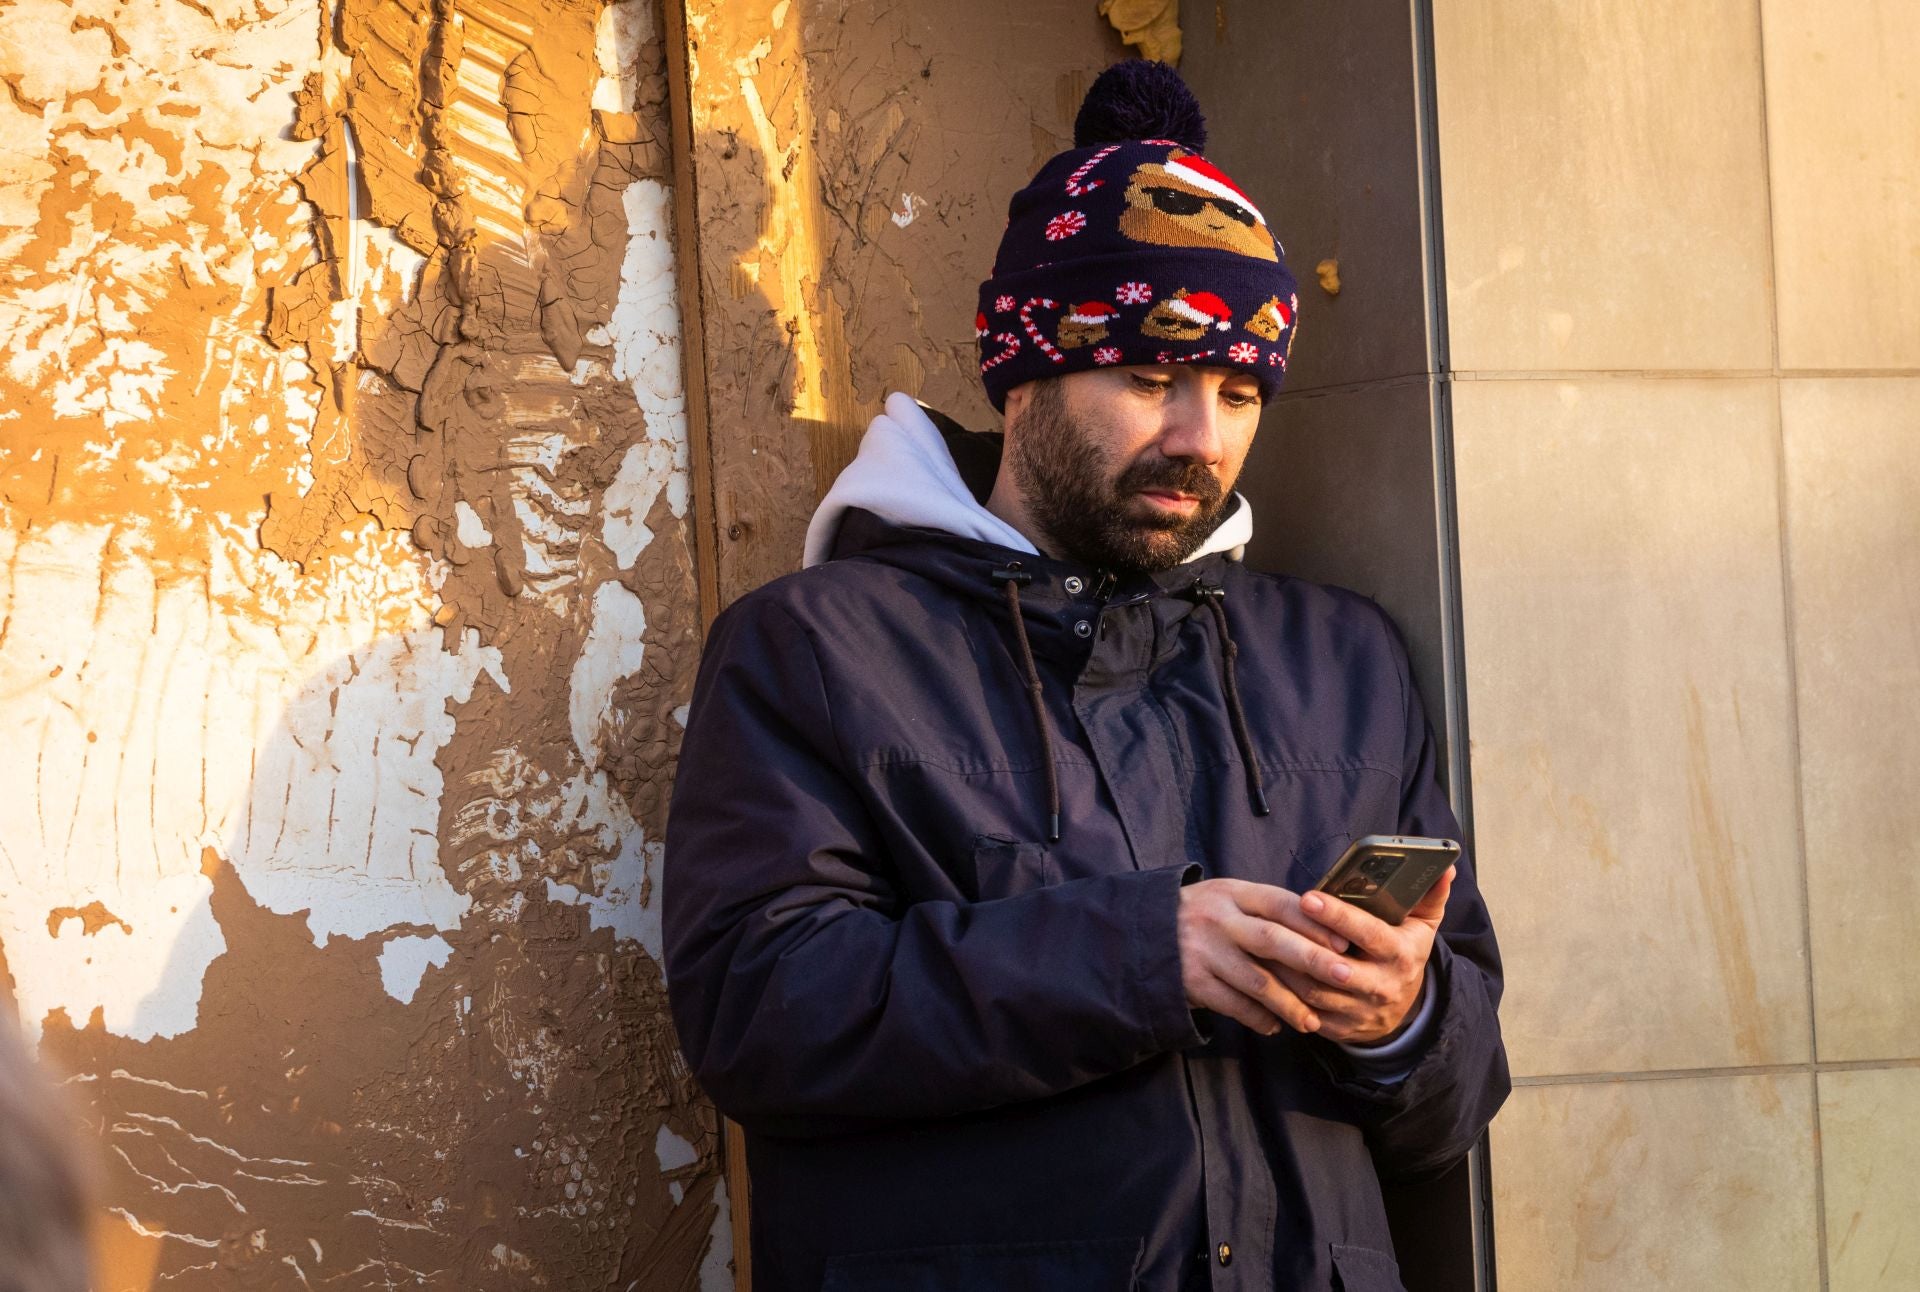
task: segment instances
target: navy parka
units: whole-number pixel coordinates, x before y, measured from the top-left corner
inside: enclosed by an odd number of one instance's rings
[[[1153,576],[1123,576],[853,511],[841,522],[832,560],[742,596],[713,625],[696,686],[667,830],[663,893],[669,992],[681,1045],[704,1089],[748,1137],[755,1292],[1185,1288],[1399,1290],[1378,1179],[1438,1173],[1468,1151],[1509,1090],[1498,1024],[1499,958],[1470,857],[1463,858],[1428,974],[1437,1009],[1430,1039],[1397,1080],[1379,1080],[1333,1043],[1284,1030],[1272,1039],[1186,1005],[1174,930],[1180,884],[1224,875],[1306,889],[1354,838],[1375,832],[1460,837],[1436,773],[1436,747],[1396,631],[1375,604],[1352,593],[1250,570],[1219,553]],[[1224,694],[1226,645],[1209,596],[1225,610],[1245,717],[1244,745]],[[1006,585],[1011,573],[1047,724],[1037,721]],[[1242,747],[1252,747],[1269,813],[1260,816]],[[1060,838],[1051,840],[1049,762],[1060,802]]]

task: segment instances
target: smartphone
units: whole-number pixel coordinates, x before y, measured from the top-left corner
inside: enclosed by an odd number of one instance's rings
[[[1461,849],[1456,841],[1438,838],[1367,835],[1352,844],[1314,888],[1319,891],[1344,899],[1396,926],[1402,923],[1410,909],[1418,903],[1459,856]]]

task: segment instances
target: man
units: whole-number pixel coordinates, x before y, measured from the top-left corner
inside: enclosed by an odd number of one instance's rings
[[[1376,832],[1459,837],[1437,777],[1434,743],[1395,631],[1369,600],[1240,566],[1251,512],[1232,488],[1292,342],[1294,286],[1257,206],[1203,157],[1199,114],[1174,73],[1156,64],[1120,64],[1094,84],[1075,138],[1017,197],[978,319],[985,386],[1005,416],[1005,439],[968,434],[895,394],[813,519],[802,571],[744,597],[715,622],[693,702],[667,837],[664,896],[670,993],[685,1053],[717,1105],[747,1132],[756,1289],[1398,1289],[1378,1176],[1435,1173],[1467,1151],[1508,1090],[1495,1009],[1501,981],[1491,929],[1466,861],[1397,927],[1306,892],[1353,838]]]

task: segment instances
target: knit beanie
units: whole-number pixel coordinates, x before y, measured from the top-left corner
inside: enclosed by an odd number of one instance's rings
[[[1003,409],[1007,391],[1027,381],[1099,366],[1191,362],[1240,369],[1258,378],[1264,397],[1275,393],[1285,372],[1295,326],[1297,292],[1279,244],[1252,199],[1201,154],[1207,137],[1199,106],[1176,71],[1162,63],[1136,59],[1109,66],[1091,86],[1075,121],[1075,147],[1053,157],[1013,199],[992,274],[980,287],[976,326],[983,383],[995,409]]]

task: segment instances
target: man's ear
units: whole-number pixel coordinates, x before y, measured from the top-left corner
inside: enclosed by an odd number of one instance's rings
[[[1010,389],[1006,394],[1003,411],[1003,431],[1010,431],[1013,423],[1023,414],[1033,393],[1034,387],[1033,382],[1025,382]]]

